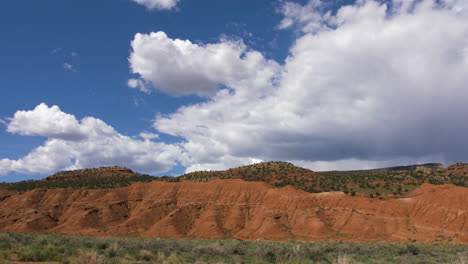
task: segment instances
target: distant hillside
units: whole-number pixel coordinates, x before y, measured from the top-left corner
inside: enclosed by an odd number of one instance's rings
[[[426,171],[424,172],[438,171],[445,170],[445,166],[443,164],[437,163],[428,163],[424,164],[417,165],[401,166],[397,166],[385,168],[384,167],[384,171],[385,169],[393,171]]]
[[[154,177],[133,172],[132,170],[122,167],[105,167],[90,169],[86,169],[63,171],[50,176],[42,180],[25,181],[16,183],[0,183],[0,188],[17,191],[25,191],[37,188],[69,188],[92,189],[124,187],[136,182],[147,182],[155,180],[173,182],[187,181],[202,182],[206,182],[215,179],[240,179],[248,181],[262,181],[277,187],[291,185],[306,191],[315,191],[312,185],[317,181],[314,179],[320,175],[310,170],[296,166],[288,162],[264,162],[231,169],[224,171],[204,171],[194,172],[175,177]]]
[[[468,186],[468,177],[463,176],[468,170],[468,165],[464,164],[458,164],[445,168],[442,164],[432,163],[364,170],[338,171],[329,171],[315,172],[311,170],[299,167],[289,162],[265,162],[222,171],[202,171],[185,174],[178,177],[165,179],[168,181],[181,181],[186,180],[198,182],[205,182],[216,178],[223,179],[242,179],[248,181],[262,181],[277,187],[281,187],[287,185],[291,185],[299,189],[309,192],[342,191],[351,195],[357,195],[373,197],[383,197],[400,196],[415,189],[424,183],[439,184],[452,184],[460,186]]]
[[[448,167],[447,170],[442,174],[449,176],[455,176],[461,178],[465,178],[465,180],[468,176],[468,164],[464,163],[458,163]]]
[[[415,189],[424,183],[428,183],[437,185],[444,184],[452,184],[464,187],[468,187],[468,165],[460,163],[446,168],[441,164],[432,163],[417,165],[401,166],[377,169],[363,170],[339,171],[322,171],[317,173],[325,177],[321,178],[325,181],[321,186],[333,190],[341,190],[350,193],[364,194],[370,196],[399,196]]]
[[[167,181],[181,181],[186,180],[198,182],[205,182],[216,178],[223,179],[242,179],[248,181],[262,181],[277,187],[281,187],[287,185],[291,185],[299,189],[309,192],[342,191],[351,195],[357,195],[373,197],[390,197],[401,196],[415,189],[424,183],[439,184],[453,184],[459,186],[468,186],[468,165],[460,163],[446,168],[441,164],[437,163],[431,163],[364,170],[338,171],[329,171],[315,172],[311,170],[299,167],[289,162],[265,162],[222,171],[201,171],[189,173],[173,178],[166,178]]]
[[[264,162],[221,171],[201,171],[188,173],[177,177],[175,181],[182,181],[187,180],[197,182],[205,182],[216,178],[221,179],[240,179],[248,181],[262,181],[277,187],[280,187],[290,185],[297,187],[300,189],[305,189],[312,186],[311,185],[319,175],[311,170],[299,167],[289,162],[272,162]]]
[[[44,180],[48,181],[53,180],[68,180],[83,179],[93,177],[99,177],[103,178],[108,177],[112,177],[118,175],[131,177],[137,174],[130,169],[124,167],[114,166],[112,167],[104,167],[88,169],[69,170],[56,173],[44,179]]]
[[[105,167],[89,169],[85,169],[65,171],[60,172],[40,180],[32,180],[13,183],[0,183],[0,187],[9,190],[22,192],[38,188],[44,188],[48,189],[63,188],[86,189],[95,189],[114,188],[125,187],[137,182],[149,182],[160,178],[136,173],[127,168],[114,166],[115,167]]]
[[[60,172],[38,181],[26,181],[15,183],[0,183],[0,188],[22,192],[36,188],[61,188],[92,189],[115,188],[128,186],[136,182],[164,181],[171,182],[191,181],[196,182],[206,182],[215,179],[241,179],[247,181],[261,181],[276,187],[291,185],[298,189],[308,192],[342,191],[350,195],[374,197],[399,197],[415,189],[424,183],[439,184],[451,184],[468,187],[468,164],[459,163],[446,168],[441,164],[433,163],[365,170],[337,171],[327,171],[317,172],[296,166],[288,162],[271,162],[259,163],[221,171],[201,171],[188,173],[177,177],[155,177],[136,173],[125,167],[105,167],[93,169],[85,169]]]

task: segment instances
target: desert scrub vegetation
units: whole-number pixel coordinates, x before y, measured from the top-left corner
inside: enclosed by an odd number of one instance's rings
[[[136,174],[132,175],[121,175],[117,174],[110,177],[91,176],[87,178],[79,179],[56,180],[44,181],[34,181],[34,180],[11,183],[0,183],[0,188],[4,188],[12,191],[23,192],[38,188],[52,189],[59,188],[89,189],[99,189],[116,188],[125,187],[137,182],[148,182],[159,179],[159,178],[147,175]]]
[[[341,191],[353,196],[357,195],[375,198],[400,197],[414,190],[424,183],[437,184],[452,184],[464,187],[468,187],[468,179],[467,175],[468,167],[466,164],[457,164],[458,170],[447,170],[440,164],[429,164],[362,170],[340,171],[328,171],[314,172],[304,168],[298,167],[291,163],[275,161],[270,161],[244,166],[223,171],[199,171],[186,174],[173,178],[166,178],[161,180],[177,181],[186,180],[201,182],[205,182],[216,178],[223,179],[230,179],[234,178],[241,179],[248,181],[263,181],[277,187],[282,187],[289,185],[304,191],[314,193],[328,191]]]
[[[324,190],[330,190],[341,191],[353,195],[358,194],[370,197],[398,197],[412,191],[424,183],[428,183],[437,185],[446,184],[451,184],[463,187],[468,187],[468,177],[461,173],[452,173],[444,169],[418,170],[403,170],[407,167],[396,167],[391,168],[364,170],[342,171],[327,171],[317,172],[323,177],[319,184],[319,189]]]
[[[340,264],[351,263],[426,263],[450,263],[463,264],[467,263],[468,245],[454,244],[375,243],[303,242],[242,241],[236,240],[189,240],[104,237],[100,238],[41,234],[1,233],[0,238],[0,263],[15,263],[12,261],[31,262],[50,262],[76,264],[150,263],[277,263],[336,263]]]
[[[186,180],[197,182],[205,182],[215,179],[241,179],[247,181],[262,181],[277,187],[282,187],[289,185],[301,190],[313,193],[331,191],[341,191],[352,196],[365,196],[373,198],[401,197],[417,188],[424,183],[439,184],[452,184],[468,188],[468,165],[459,163],[446,169],[438,166],[441,164],[429,164],[365,170],[339,171],[328,171],[316,172],[296,166],[290,162],[270,161],[230,169],[223,171],[200,171],[188,173],[177,177],[170,177],[166,176],[158,177],[136,173],[127,168],[119,167],[108,167],[59,172],[40,181],[25,181],[13,183],[0,183],[0,187],[13,191],[23,192],[37,188],[44,188],[48,189],[55,188],[96,189],[125,187],[137,182],[163,181],[172,182],[178,182]]]

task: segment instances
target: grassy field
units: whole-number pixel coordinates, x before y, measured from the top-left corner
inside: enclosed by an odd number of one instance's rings
[[[119,238],[113,237],[101,238],[11,233],[2,233],[0,237],[0,263],[38,262],[88,264],[107,263],[231,263],[336,263],[340,264],[351,263],[385,263],[414,264],[443,263],[464,264],[468,263],[468,245],[450,244],[374,243],[343,243],[319,242],[315,243],[225,240],[186,240],[164,239]]]

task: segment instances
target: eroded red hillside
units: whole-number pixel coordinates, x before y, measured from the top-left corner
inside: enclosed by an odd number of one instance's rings
[[[383,200],[352,196],[339,192],[313,194],[300,191],[290,186],[275,188],[265,183],[236,180],[214,180],[209,182],[162,182],[138,183],[126,188],[95,190],[57,189],[37,189],[20,194],[8,193],[0,204],[0,231],[27,232],[48,232],[79,235],[136,235],[144,237],[193,238],[222,238],[284,240],[299,240],[388,241],[450,242],[468,243],[468,189],[449,185],[436,185],[425,184],[404,198]]]
[[[448,167],[444,174],[450,176],[463,176],[468,177],[468,164],[462,163],[458,163]]]

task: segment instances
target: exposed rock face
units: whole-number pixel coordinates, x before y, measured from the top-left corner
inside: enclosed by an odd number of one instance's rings
[[[452,176],[461,176],[468,177],[468,164],[464,163],[458,163],[448,167],[446,173],[445,171],[445,175]]]
[[[3,188],[0,188],[0,201],[2,201],[11,196],[16,193]]]
[[[0,202],[0,232],[40,232],[45,231],[64,234],[89,235],[138,235],[144,237],[190,238],[222,238],[284,240],[293,239],[297,240],[390,241],[406,241],[415,239],[420,242],[449,242],[468,243],[468,189],[451,185],[436,185],[425,184],[404,198],[384,200],[350,196],[340,192],[312,194],[297,190],[290,186],[274,188],[264,182],[248,182],[240,180],[215,180],[208,182],[162,182],[138,183],[128,187],[109,190],[37,189],[21,194],[7,194],[5,199]]]

